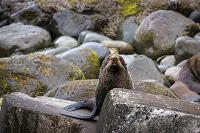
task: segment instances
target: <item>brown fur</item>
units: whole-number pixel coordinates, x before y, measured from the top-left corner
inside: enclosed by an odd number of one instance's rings
[[[195,55],[186,62],[183,67],[179,74],[178,79],[180,81],[187,85],[188,88],[193,91],[199,94],[200,94],[200,55]]]
[[[99,80],[96,91],[95,99],[90,99],[92,100],[78,102],[77,104],[70,106],[70,105],[65,108],[67,111],[69,108],[69,111],[71,107],[75,109],[72,110],[82,109],[80,108],[86,108],[90,109],[93,108],[92,114],[89,116],[74,116],[67,114],[62,114],[64,115],[79,119],[90,120],[100,113],[104,100],[107,94],[111,90],[114,88],[119,88],[132,89],[132,81],[127,69],[125,62],[121,56],[117,54],[113,53],[113,54],[108,55],[104,60],[101,67],[99,78]]]

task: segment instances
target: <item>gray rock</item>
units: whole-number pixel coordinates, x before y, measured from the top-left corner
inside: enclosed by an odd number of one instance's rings
[[[43,50],[44,51],[36,52],[35,54],[49,55],[57,55],[65,52],[71,49],[72,48],[66,47],[60,47],[56,48],[52,48]]]
[[[170,91],[171,89],[176,95],[179,99],[191,102],[199,102],[200,100],[200,95],[199,95],[196,93],[190,90],[184,83],[180,82],[176,82],[170,87]]]
[[[200,40],[200,33],[198,33],[193,37],[196,39]]]
[[[78,41],[75,39],[69,36],[62,36],[60,37],[54,41],[55,46],[58,47],[66,47],[70,49],[71,49],[78,46]]]
[[[120,40],[127,42],[133,45],[134,47],[136,44],[136,42],[134,37],[135,37],[136,30],[137,30],[139,26],[136,24],[135,18],[136,17],[133,16],[129,17],[122,22],[118,29],[117,35],[117,39]]]
[[[132,54],[134,55],[120,55],[125,61],[125,62],[127,65],[128,67],[137,55],[138,56],[137,54]]]
[[[156,82],[158,81],[150,80],[145,80],[138,82],[134,84],[134,91],[140,91],[140,92],[152,94],[157,95],[161,95],[170,97],[174,98],[178,98],[177,97],[170,89],[159,83]]]
[[[81,69],[69,62],[63,59],[56,58],[55,56],[51,56],[37,55],[32,54],[32,55],[15,56],[10,58],[1,58],[0,61],[0,85],[1,83],[0,90],[0,95],[10,93],[16,91],[25,93],[31,95],[29,96],[34,96],[43,95],[48,91],[54,88],[71,80],[85,79],[84,75],[81,70]]]
[[[95,127],[96,123],[94,122],[81,121],[81,120],[74,119],[60,115],[60,113],[64,113],[63,107],[70,104],[74,103],[74,102],[55,99],[54,98],[42,97],[32,98],[24,94],[20,93],[14,93],[10,95],[7,95],[4,99],[2,109],[0,113],[0,132],[3,133],[37,133],[35,132],[42,133],[69,133],[71,132],[76,133],[95,132]],[[83,111],[79,111],[76,113],[83,113]]]
[[[78,43],[81,44],[84,42],[85,36],[89,33],[94,33],[96,32],[88,31],[83,31],[79,34],[78,39]]]
[[[184,34],[191,36],[195,35],[199,30],[198,26],[191,20],[176,12],[167,10],[160,10],[155,12],[154,12],[144,19],[137,30],[135,38],[138,43],[135,47],[136,51],[136,52],[144,54],[151,57],[155,59],[163,55],[172,54],[175,50],[174,48],[176,39],[181,36],[186,35]]]
[[[172,67],[170,66],[175,66],[176,62],[175,56],[174,55],[170,55],[165,57],[161,60],[160,65],[164,65],[168,66]]]
[[[87,42],[89,43],[85,43],[80,46],[80,48],[85,49],[91,49],[96,52],[97,56],[100,61],[103,61],[106,56],[110,53],[108,48],[105,46],[99,43],[93,42]]]
[[[100,64],[99,59],[96,52],[90,48],[78,47],[73,49],[72,49],[63,53],[56,55],[56,57],[65,59],[67,61],[71,62],[75,65],[79,67],[83,72],[87,80],[88,79],[93,79],[98,78],[99,71],[100,67]]]
[[[103,26],[106,21],[105,17],[102,16],[97,14],[93,15],[86,15],[78,14],[74,12],[68,11],[60,11],[62,12],[58,12],[53,15],[52,21],[50,25],[51,34],[52,34],[54,38],[59,36],[62,35],[66,35],[71,36],[77,38],[80,33],[85,30],[96,30],[100,27]]]
[[[47,96],[54,97],[54,98],[66,100],[75,101],[80,101],[87,100],[95,96],[95,92],[97,84],[98,84],[98,80],[97,79],[94,79],[90,80],[77,80],[68,82],[62,85],[61,85],[55,89],[50,91],[46,94],[44,95]]]
[[[173,66],[175,67],[172,67],[166,70],[165,73],[166,78],[172,83],[173,83],[178,80],[178,76],[180,71],[181,71],[181,68],[179,67]]]
[[[118,133],[148,132],[161,133],[159,132],[166,133],[171,132],[178,133],[176,132],[186,133],[190,132],[191,133],[195,133],[200,130],[199,126],[200,120],[200,105],[196,103],[192,103],[171,98],[163,96],[156,96],[149,94],[134,92],[130,90],[122,89],[113,89],[107,96],[103,105],[97,124],[96,133],[109,133],[113,132]]]
[[[160,72],[164,73],[166,70],[170,68],[170,66],[164,65],[157,65],[157,66],[160,71]]]
[[[17,52],[28,53],[38,50],[42,48],[48,47],[50,46],[51,38],[50,34],[45,30],[36,26],[28,25],[24,25],[20,23],[15,23],[17,24],[13,24],[0,28],[0,47],[1,51],[0,56],[8,56],[12,54],[13,52]]]
[[[137,55],[128,67],[128,70],[132,78],[133,82],[137,82],[143,80],[155,80],[161,83],[165,83],[164,82],[162,75],[158,70],[156,66],[153,61],[149,58],[143,55],[139,55],[138,57]]]
[[[99,43],[105,40],[113,40],[108,37],[101,34],[100,34],[93,32],[87,32],[86,34],[85,32],[85,36],[83,32],[82,34],[84,35],[81,35],[85,38],[84,39],[83,43],[92,42],[98,42]]]
[[[50,15],[42,11],[35,3],[36,2],[27,2],[27,6],[23,7],[23,9],[21,9],[18,11],[10,15],[10,17],[12,22],[21,22],[25,24],[36,25],[41,26],[39,27],[44,27],[49,23],[50,19]]]
[[[192,56],[200,53],[200,40],[195,39],[190,37],[184,36],[185,37],[181,37],[176,40],[175,51],[175,55],[178,62],[183,61],[183,60],[191,58]]]
[[[117,49],[120,54],[133,54],[134,53],[134,49],[132,45],[126,42],[122,41],[115,41],[105,40],[100,43],[102,44],[108,48],[113,48]]]
[[[191,19],[195,22],[198,23],[200,23],[200,11],[195,10],[195,11],[192,12],[189,17]]]

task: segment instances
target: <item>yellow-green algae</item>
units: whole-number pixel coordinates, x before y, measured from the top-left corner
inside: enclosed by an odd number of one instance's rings
[[[24,75],[19,73],[15,73],[7,71],[4,69],[0,69],[0,96],[4,94],[8,94],[14,92],[26,89],[30,87],[31,85],[35,83],[36,80],[37,84],[37,85],[34,91],[34,95],[33,93],[32,96],[44,95],[45,91],[46,93],[46,88],[41,86],[40,82],[33,78],[27,75]]]
[[[87,57],[87,61],[94,66],[93,67],[93,68],[89,70],[89,71],[91,78],[96,78],[96,71],[99,70],[99,66],[100,66],[98,58],[96,52],[95,52],[91,50],[91,54]]]
[[[117,3],[121,5],[121,11],[120,11],[123,17],[129,17],[127,16],[137,15],[140,11],[139,0],[116,0]]]
[[[72,73],[70,74],[68,79],[69,81],[78,80],[85,80],[86,79],[81,69],[77,67],[73,67],[72,69]]]

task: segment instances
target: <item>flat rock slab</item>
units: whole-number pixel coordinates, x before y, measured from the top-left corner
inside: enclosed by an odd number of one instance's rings
[[[97,126],[96,133],[135,133],[133,132],[142,133],[170,133],[195,133],[200,131],[200,105],[197,103],[192,103],[171,98],[163,96],[157,96],[138,92],[134,92],[130,90],[120,89],[113,89],[107,96],[104,102],[98,121]]]
[[[42,97],[32,98],[27,95],[20,93],[13,93],[9,95],[8,95],[4,98],[2,108],[0,114],[0,133],[55,133],[91,133],[95,132],[95,125],[96,125],[95,121],[87,122],[74,119],[60,115],[59,113],[63,112],[63,107],[67,105],[71,104],[74,102],[55,99],[54,98]],[[80,113],[87,112],[82,110],[83,111],[77,111]]]

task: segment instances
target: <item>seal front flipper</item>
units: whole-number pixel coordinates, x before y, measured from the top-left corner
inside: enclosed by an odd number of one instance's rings
[[[97,116],[97,107],[95,106],[91,114],[87,115],[78,115],[74,113],[73,115],[71,112],[66,113],[68,112],[64,113],[59,113],[62,115],[69,117],[78,119],[83,120],[94,120],[94,117]]]
[[[65,107],[64,106],[64,110],[70,111],[74,111],[80,109],[84,109],[85,107],[85,103],[87,102],[83,101],[79,101],[79,102],[69,105]]]

